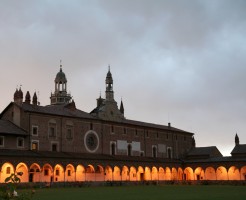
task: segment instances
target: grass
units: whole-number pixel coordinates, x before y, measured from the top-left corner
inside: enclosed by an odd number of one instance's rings
[[[211,185],[204,186],[186,185],[165,185],[163,186],[137,186],[105,187],[93,187],[71,188],[58,188],[38,189],[34,196],[34,200],[45,200],[49,199],[54,200],[74,200],[78,199],[89,200],[117,200],[181,200],[233,200],[242,200],[246,198],[246,186],[233,186]]]

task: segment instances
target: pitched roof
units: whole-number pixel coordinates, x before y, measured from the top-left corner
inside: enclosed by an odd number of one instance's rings
[[[29,112],[46,114],[51,115],[57,115],[62,116],[73,117],[89,119],[92,119],[103,120],[91,114],[80,110],[76,108],[74,109],[70,109],[68,105],[70,104],[60,105],[52,105],[42,106],[25,103],[25,102],[20,105],[13,102],[11,102],[0,115],[0,119],[3,113],[7,110],[9,106],[13,105],[13,104],[20,107],[24,111]],[[133,120],[126,119],[122,119],[121,123],[128,125],[142,126],[150,128],[160,129],[165,130],[174,131],[183,133],[193,135],[193,133],[182,130],[171,126],[167,126],[158,124],[144,122]],[[98,108],[96,108],[90,113],[96,112]]]
[[[125,119],[127,120],[122,121],[128,124],[142,126],[154,128],[160,129],[164,129],[167,130],[180,132],[185,133],[192,134],[193,136],[193,133],[182,130],[171,126],[168,126],[162,125],[151,123],[144,122],[132,120]]]
[[[88,113],[87,113],[78,109],[69,109],[68,104],[62,105],[56,105],[40,106],[24,103],[20,106],[24,111],[31,112],[47,114],[63,116],[73,117],[84,118],[92,119],[95,118]],[[20,105],[16,104],[17,105],[19,106]]]
[[[8,134],[15,135],[21,135],[25,136],[29,134],[26,131],[12,123],[12,122],[5,120],[0,119],[0,134],[6,134],[10,135]]]
[[[208,147],[197,147],[193,148],[188,152],[187,156],[190,157],[195,157],[193,156],[197,157],[202,156],[214,157],[218,157],[222,156],[222,155],[219,150],[218,150],[216,146],[210,146]]]
[[[246,154],[246,144],[238,144],[240,145],[236,145],[232,151],[231,154],[231,155],[235,154],[233,155],[238,154]]]

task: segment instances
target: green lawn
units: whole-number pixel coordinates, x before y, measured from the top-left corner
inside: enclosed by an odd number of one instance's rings
[[[78,199],[89,200],[242,200],[246,199],[246,186],[217,186],[213,185],[203,186],[166,185],[164,186],[140,186],[100,187],[93,187],[71,188],[59,188],[37,189],[34,196],[34,200],[45,200],[49,199],[54,200],[74,200]]]

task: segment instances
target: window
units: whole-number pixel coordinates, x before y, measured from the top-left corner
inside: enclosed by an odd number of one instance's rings
[[[136,128],[135,132],[135,136],[138,136],[138,130]]]
[[[115,155],[116,153],[116,146],[114,142],[112,143],[111,144],[111,155]]]
[[[66,129],[66,139],[71,140],[73,139],[73,127],[71,126],[67,126]]]
[[[157,156],[157,150],[156,146],[153,146],[152,151],[152,155],[155,159]]]
[[[48,130],[49,132],[48,131],[49,137],[56,137],[56,124],[54,120],[51,120],[53,121],[49,123],[49,127]]]
[[[90,130],[93,130],[93,123],[90,123]]]
[[[49,137],[55,137],[55,128],[54,127],[50,127],[49,130]]]
[[[168,141],[169,137],[169,134],[167,133],[166,138]]]
[[[170,160],[172,157],[172,149],[173,148],[169,147],[167,149],[167,156]]]
[[[149,137],[149,134],[147,130],[146,133],[146,137]]]
[[[17,147],[22,148],[24,147],[24,138],[17,138]]]
[[[124,128],[124,134],[128,133],[127,132],[126,128]]]
[[[0,136],[0,147],[4,147],[4,136]]]
[[[71,170],[68,170],[67,173],[68,176],[71,176]]]
[[[114,126],[111,126],[111,133],[114,133]]]
[[[132,155],[132,147],[129,143],[128,148],[128,153],[127,151],[129,157],[130,156]]]
[[[10,174],[11,170],[10,166],[9,168],[8,166],[6,169],[6,174]]]
[[[32,126],[32,135],[34,136],[38,136],[38,126]]]
[[[67,129],[67,134],[66,138],[68,139],[72,139],[72,130],[71,129]]]
[[[58,151],[57,145],[58,146],[56,143],[53,143],[52,146],[52,151],[56,151],[54,152]]]
[[[39,148],[39,144],[38,146],[39,142],[37,141],[32,141],[31,146],[31,150],[37,151]]]

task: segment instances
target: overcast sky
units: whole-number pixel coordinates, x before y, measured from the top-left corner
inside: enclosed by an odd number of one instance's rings
[[[28,89],[32,95],[36,90],[39,94],[39,100],[42,106],[50,103],[50,93],[54,91],[54,80],[62,58],[63,69],[68,80],[68,88],[78,108],[89,113],[96,105],[96,101],[101,91],[104,98],[106,73],[110,64],[114,82],[115,99],[119,106],[121,97],[124,103],[126,118],[136,120],[167,125],[170,121],[172,126],[188,131],[194,132],[197,146],[217,146],[223,155],[229,155],[234,146],[234,137],[237,132],[241,143],[246,143],[246,1],[241,0],[134,0],[8,0],[0,0],[0,90],[1,94],[0,103],[1,112],[12,100],[15,89],[21,85],[24,95]]]

